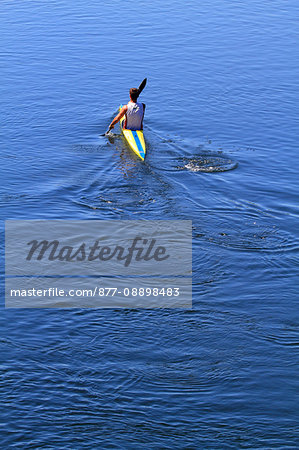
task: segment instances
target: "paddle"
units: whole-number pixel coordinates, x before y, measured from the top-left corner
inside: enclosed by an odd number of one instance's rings
[[[140,94],[143,90],[146,85],[147,82],[147,78],[145,78],[141,83],[138,88],[139,94],[140,96]],[[100,135],[101,136],[105,136],[109,134],[110,130],[109,128],[105,133]]]
[[[140,94],[143,90],[146,85],[147,81],[147,78],[145,78],[141,83],[138,89],[139,91],[139,96]]]

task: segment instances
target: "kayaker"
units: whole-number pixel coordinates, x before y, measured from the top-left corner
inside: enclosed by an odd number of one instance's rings
[[[113,120],[109,126],[109,130],[113,129],[115,125],[119,122],[121,118],[125,115],[125,119],[124,126],[125,129],[134,130],[143,130],[143,120],[145,109],[145,104],[137,102],[140,92],[138,88],[130,88],[130,100],[127,105],[123,106],[121,110],[117,116]]]

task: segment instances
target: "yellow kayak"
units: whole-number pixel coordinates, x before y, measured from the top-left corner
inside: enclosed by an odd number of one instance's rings
[[[124,128],[125,116],[123,116],[120,120],[120,128],[124,137],[126,140],[129,146],[134,152],[136,154],[143,160],[144,160],[146,152],[146,147],[143,134],[143,130],[139,130],[135,131],[126,129]],[[119,111],[121,110],[122,106],[119,106]]]

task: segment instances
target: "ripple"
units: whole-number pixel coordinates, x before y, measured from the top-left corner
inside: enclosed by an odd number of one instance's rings
[[[254,330],[255,338],[267,341],[271,343],[282,347],[286,347],[295,348],[299,347],[299,335],[298,328],[297,324],[290,326],[286,324],[276,324],[272,323],[271,326],[268,322],[266,329],[264,325],[256,326],[256,329]]]
[[[29,196],[28,195],[23,193],[11,193],[7,192],[5,193],[0,193],[0,204],[2,204],[2,202],[5,206],[8,203],[12,203],[16,202],[21,201],[25,198]]]
[[[269,335],[265,338],[270,341],[271,341],[276,344],[281,346],[294,347],[299,347],[299,336],[297,331],[297,333],[292,335],[290,331],[285,331],[285,335],[281,335],[277,336],[273,335]]]
[[[183,166],[178,166],[177,169],[182,170],[186,169],[192,172],[204,172],[208,173],[215,172],[223,172],[227,171],[232,170],[238,167],[238,163],[230,159],[222,157],[210,155],[199,155],[194,158],[183,158]]]
[[[271,228],[266,228],[266,227],[255,229],[247,226],[247,230],[237,229],[232,229],[219,232],[209,238],[210,241],[222,246],[246,251],[250,250],[255,251],[271,251],[292,250],[294,249],[292,237],[287,233],[279,232],[275,231]]]
[[[130,184],[115,187],[111,186],[108,188],[102,188],[100,194],[93,186],[92,189],[87,188],[85,192],[81,194],[79,198],[73,200],[74,203],[95,210],[103,210],[108,209],[114,211],[114,213],[127,211],[125,212],[136,214],[142,214],[145,207],[148,214],[151,211],[155,213],[157,208],[162,209],[169,208],[169,203],[161,186],[156,186],[149,190],[146,186],[142,188],[136,185]]]
[[[71,147],[72,151],[73,151],[77,153],[84,154],[97,153],[102,150],[103,150],[103,148],[108,146],[107,142],[105,145],[87,144],[78,144],[74,145]]]
[[[297,252],[299,248],[298,239],[290,231],[280,228],[269,212],[265,214],[257,210],[254,215],[252,211],[232,210],[220,208],[214,211],[201,211],[201,217],[200,226],[194,226],[195,236],[222,247],[244,251],[258,251],[275,253],[286,252]]]

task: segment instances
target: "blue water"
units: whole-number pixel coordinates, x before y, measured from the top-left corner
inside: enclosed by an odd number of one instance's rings
[[[1,1],[1,113],[1,189],[2,233],[5,219],[193,219],[193,310],[17,310],[1,309],[1,447],[26,449],[155,448],[298,448],[298,285],[298,78],[298,2],[278,0],[240,2],[213,0],[208,1],[94,2],[89,0]],[[101,137],[120,105],[128,100],[128,88],[138,85],[145,76],[149,80],[141,98],[147,105],[144,129],[148,150],[144,164],[127,149],[116,127],[112,138]]]

